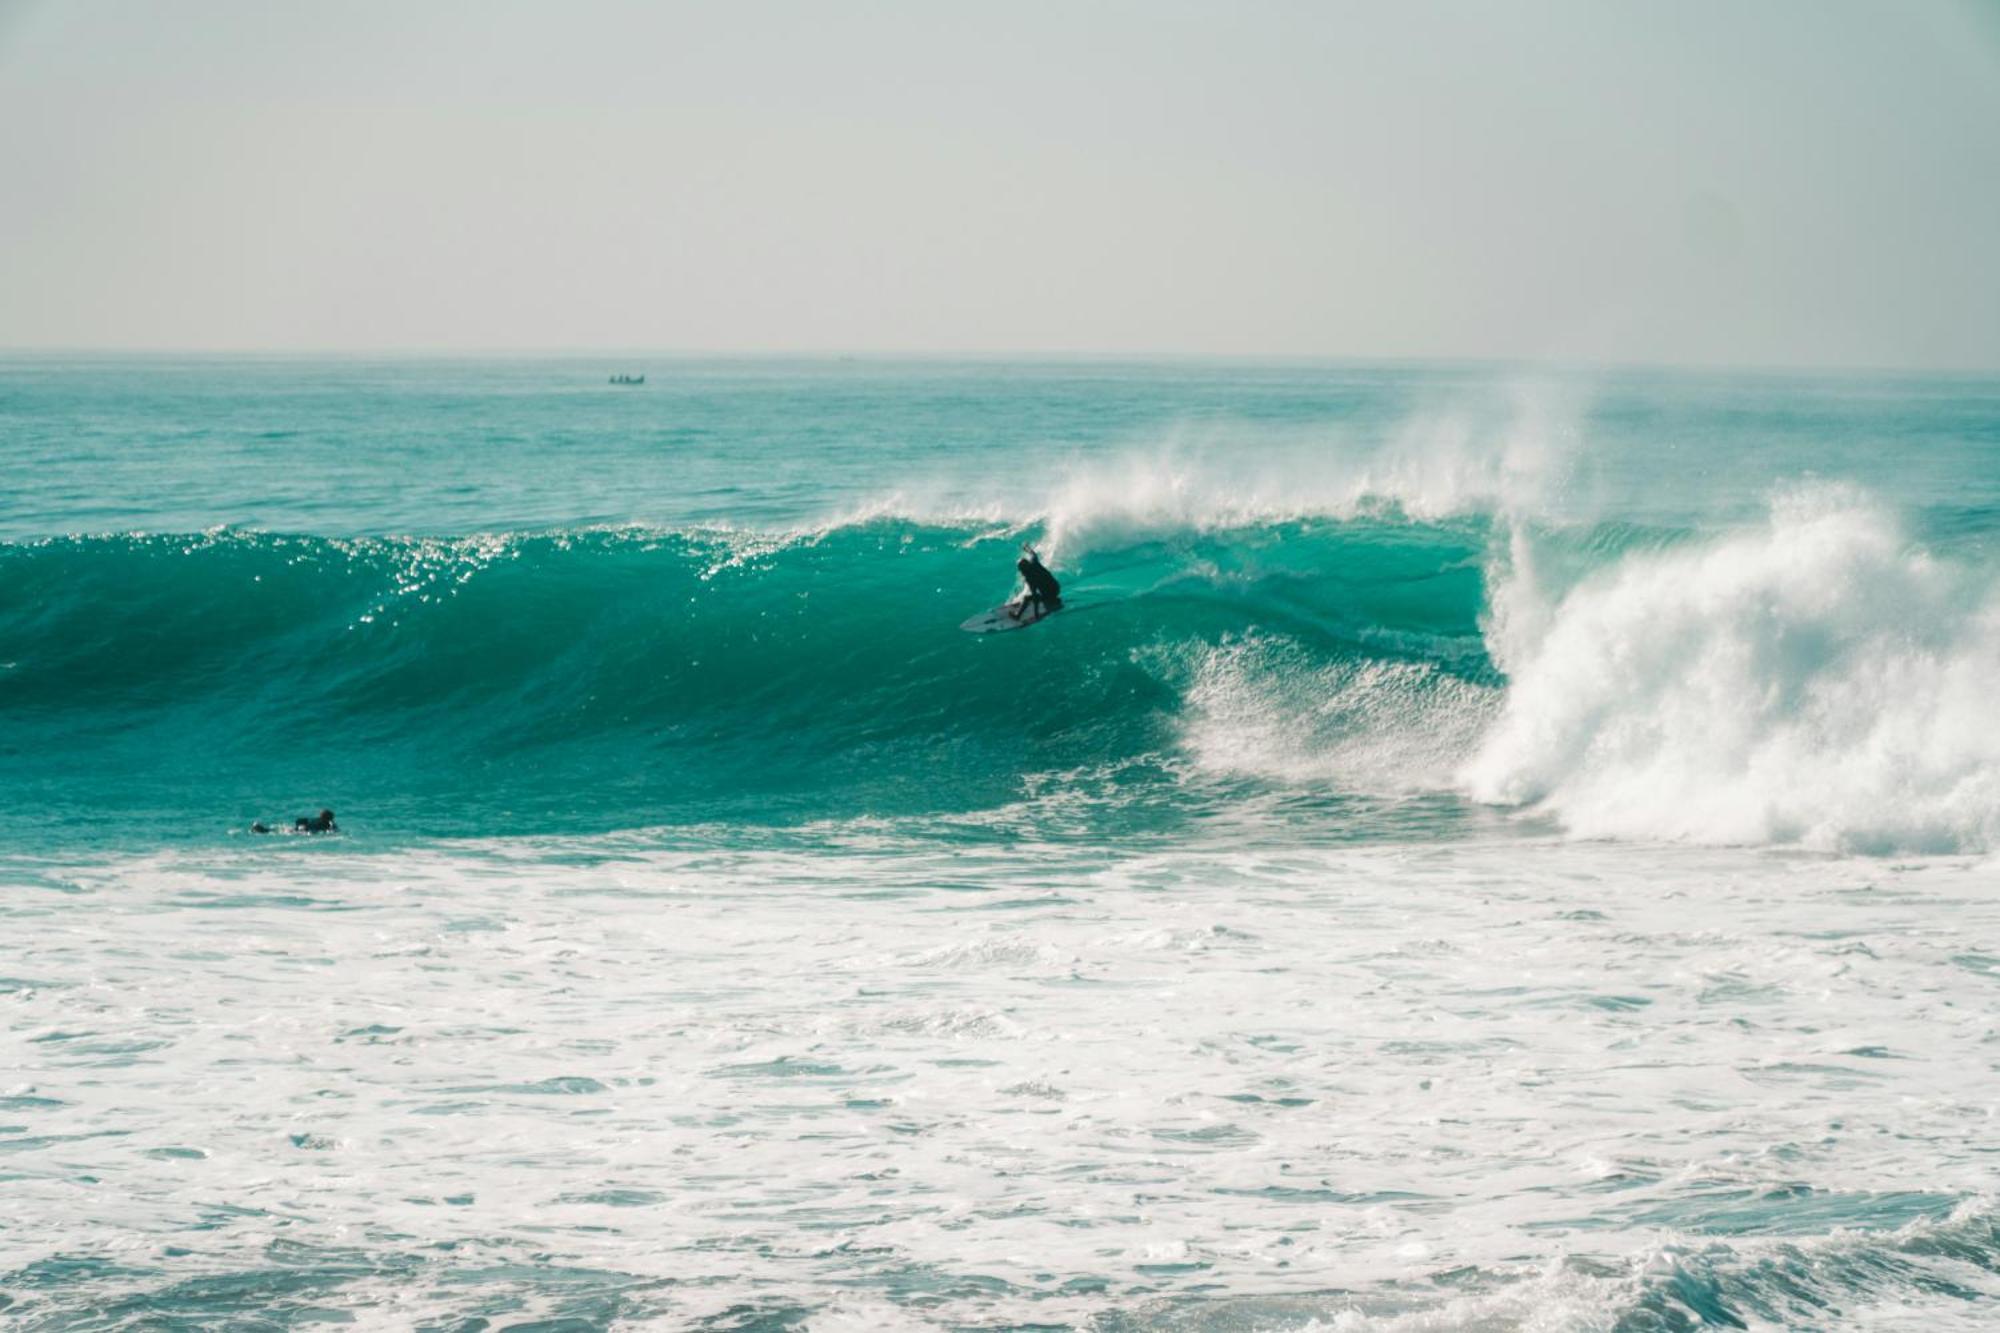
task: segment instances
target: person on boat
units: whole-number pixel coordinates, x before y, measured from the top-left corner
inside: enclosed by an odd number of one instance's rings
[[[1017,561],[1017,568],[1027,589],[1009,608],[1009,617],[1018,620],[1034,605],[1043,615],[1061,608],[1060,584],[1042,563],[1037,552],[1031,547],[1023,547],[1027,554]]]
[[[332,809],[323,809],[315,816],[300,816],[295,819],[291,831],[296,833],[317,834],[339,832]],[[281,831],[260,821],[251,826],[252,833],[265,834]]]

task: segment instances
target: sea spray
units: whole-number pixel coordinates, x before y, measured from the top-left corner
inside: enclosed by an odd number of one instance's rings
[[[1106,456],[1059,461],[1044,492],[1014,499],[1031,499],[1049,558],[1065,558],[1097,549],[1315,519],[1344,521],[1373,516],[1436,525],[1470,518],[1539,521],[1558,515],[1571,524],[1588,520],[1580,478],[1587,473],[1580,423],[1582,387],[1516,379],[1492,394],[1431,404],[1402,422],[1384,438],[1356,442],[1349,431],[1331,423],[1277,431],[1224,422],[1177,429]]]
[[[1974,850],[1992,846],[2000,827],[2000,714],[1992,708],[1991,682],[2000,676],[2000,608],[1986,579],[1913,547],[1891,514],[1852,487],[1812,486],[1781,493],[1763,524],[1670,551],[1633,553],[1551,602],[1538,605],[1528,564],[1517,549],[1514,584],[1496,592],[1493,655],[1511,674],[1505,709],[1463,777],[1480,800],[1544,804],[1578,834],[1874,850]]]

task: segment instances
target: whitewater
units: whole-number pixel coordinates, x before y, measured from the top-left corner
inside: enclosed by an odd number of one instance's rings
[[[1984,1328],[2000,1300],[1993,1164],[2000,868],[2000,384],[1991,380],[1401,366],[651,359],[644,388],[611,387],[596,361],[12,357],[0,368],[0,1171],[0,1308],[20,1327],[767,1328],[1417,1329]],[[1024,541],[1065,581],[1063,615],[990,641],[954,627],[1006,595]],[[338,837],[258,837],[248,827],[336,808]]]

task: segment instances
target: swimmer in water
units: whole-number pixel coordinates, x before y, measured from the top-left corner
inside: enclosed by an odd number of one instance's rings
[[[310,834],[339,832],[332,809],[323,809],[315,816],[299,816],[294,821],[290,832]],[[259,834],[271,834],[282,830],[261,822],[252,823],[251,832]]]

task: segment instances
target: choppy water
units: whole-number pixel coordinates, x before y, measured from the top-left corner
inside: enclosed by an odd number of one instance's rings
[[[2000,1225],[1992,1211],[2000,813],[1999,385],[1985,381],[1520,374],[1489,369],[858,363],[334,362],[13,359],[0,371],[0,1072],[0,1302],[23,1327],[759,1327],[1431,1328],[1984,1327],[2000,1297]],[[1071,608],[1034,631],[980,640],[954,626],[1007,594],[1018,542],[1040,542]],[[339,838],[255,838],[246,827],[335,806]]]

